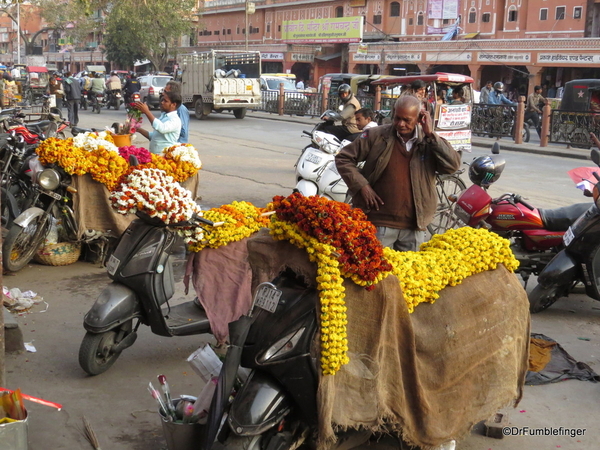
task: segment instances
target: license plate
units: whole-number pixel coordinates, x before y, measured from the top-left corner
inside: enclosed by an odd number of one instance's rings
[[[269,284],[264,284],[259,287],[255,296],[255,305],[262,309],[263,309],[272,313],[276,311],[282,292]]]
[[[57,193],[52,191],[42,190],[42,193],[51,197],[55,199],[60,201],[62,197],[61,195]]]
[[[110,275],[114,275],[116,272],[120,264],[120,260],[113,255],[115,254],[111,255],[106,265],[107,270]]]
[[[563,236],[563,241],[565,246],[567,247],[573,240],[575,236],[570,226]]]
[[[315,164],[319,164],[321,161],[322,157],[319,156],[313,153],[309,153],[306,157],[306,160],[310,162]]]

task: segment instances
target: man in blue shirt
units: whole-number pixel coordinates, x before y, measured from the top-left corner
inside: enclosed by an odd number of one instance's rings
[[[177,144],[177,140],[180,135],[181,129],[181,121],[177,114],[177,109],[181,104],[181,96],[173,92],[164,92],[161,98],[160,106],[162,113],[157,119],[152,113],[148,105],[140,102],[136,102],[136,108],[146,115],[154,130],[150,132],[141,128],[137,131],[150,140],[149,149],[151,153],[160,154],[164,148],[167,148]]]
[[[501,82],[496,82],[493,87],[493,90],[489,93],[488,100],[487,104],[499,105],[504,104],[509,105],[515,107],[518,105],[511,101],[503,94],[504,88],[504,84]]]
[[[189,123],[190,117],[189,112],[186,106],[182,103],[177,109],[177,113],[182,123],[180,137],[179,135],[178,142],[181,143],[188,143],[189,137]],[[165,87],[163,92],[176,92],[181,98],[181,87],[180,83],[173,81],[169,81]]]

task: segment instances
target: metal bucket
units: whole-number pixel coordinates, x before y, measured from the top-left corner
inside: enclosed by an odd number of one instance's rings
[[[28,416],[23,420],[4,424],[0,424],[0,450],[28,450]]]
[[[187,424],[172,422],[167,421],[161,410],[158,411],[161,417],[163,432],[164,433],[168,450],[197,450],[203,441],[205,425],[201,425],[197,423]],[[181,399],[172,399],[175,406],[175,408]],[[0,450],[4,450],[1,444],[0,443]]]

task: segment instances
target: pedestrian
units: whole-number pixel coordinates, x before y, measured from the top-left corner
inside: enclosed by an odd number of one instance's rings
[[[484,87],[481,88],[480,94],[480,98],[479,103],[481,104],[485,104],[489,103],[489,95],[492,91],[493,89],[493,85],[492,81],[487,81]]]
[[[71,72],[65,72],[65,79],[63,83],[63,87],[67,103],[68,119],[72,127],[77,126],[79,121],[78,112],[79,103],[81,98],[81,89],[78,80],[73,78]]]
[[[360,108],[355,114],[356,123],[359,130],[363,131],[370,128],[378,126],[377,122],[375,120],[375,115],[373,111],[369,108]]]
[[[55,96],[56,107],[60,110],[62,110],[63,104],[64,89],[63,88],[62,82],[58,77],[56,72],[52,72],[51,76],[48,83],[47,90],[48,94]]]
[[[355,206],[361,208],[377,229],[377,236],[382,245],[401,251],[417,251],[424,240],[426,227],[432,220],[437,209],[436,174],[452,174],[460,168],[461,158],[448,142],[434,132],[430,112],[421,110],[421,103],[415,96],[398,97],[394,109],[393,123],[368,129],[356,140],[342,149],[335,159],[338,171],[348,186]],[[362,169],[356,168],[360,162],[365,162]]]
[[[177,109],[181,104],[181,96],[174,92],[163,91],[161,98],[160,106],[162,113],[157,119],[151,112],[149,107],[146,103],[136,102],[135,108],[141,111],[148,119],[154,131],[148,131],[144,129],[140,128],[136,130],[150,141],[149,149],[151,153],[160,154],[164,149],[177,144],[181,131],[181,121],[177,114]]]
[[[304,83],[302,79],[298,79],[298,82],[296,84],[296,89],[300,90],[304,90],[305,88],[305,87]]]
[[[518,105],[510,100],[503,94],[505,88],[504,83],[500,82],[496,82],[493,86],[493,90],[489,93],[488,102],[490,104],[499,105],[504,104],[509,105],[515,107]]]
[[[181,121],[181,131],[177,142],[184,143],[188,143],[189,139],[189,126],[190,118],[189,111],[185,105],[182,102],[177,109],[178,116]],[[181,84],[178,82],[170,80],[167,84],[164,89],[165,92],[173,92],[177,94],[181,97]]]
[[[541,138],[541,133],[540,116],[542,113],[541,109],[547,100],[541,95],[542,87],[537,84],[534,88],[534,92],[528,96],[524,118],[525,122],[531,120],[534,125],[539,137]]]
[[[359,133],[360,131],[356,124],[355,112],[362,108],[361,107],[360,103],[352,92],[351,87],[347,84],[343,84],[338,87],[338,96],[342,103],[343,108],[340,114],[341,116],[341,125],[336,125],[332,124],[324,127],[323,131],[332,134],[337,137],[340,141],[346,138],[352,134]],[[324,115],[323,120],[334,121],[333,117],[325,116]]]

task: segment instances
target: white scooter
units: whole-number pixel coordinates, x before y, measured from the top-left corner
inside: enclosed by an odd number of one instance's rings
[[[332,200],[345,202],[348,189],[346,184],[340,176],[335,165],[335,157],[343,147],[351,142],[347,140],[341,141],[333,135],[319,130],[329,122],[319,122],[311,132],[303,131],[303,135],[310,137],[312,143],[304,148],[295,166],[297,184],[295,190],[306,196],[319,195]],[[331,116],[338,113],[327,111],[321,117],[326,115]]]

